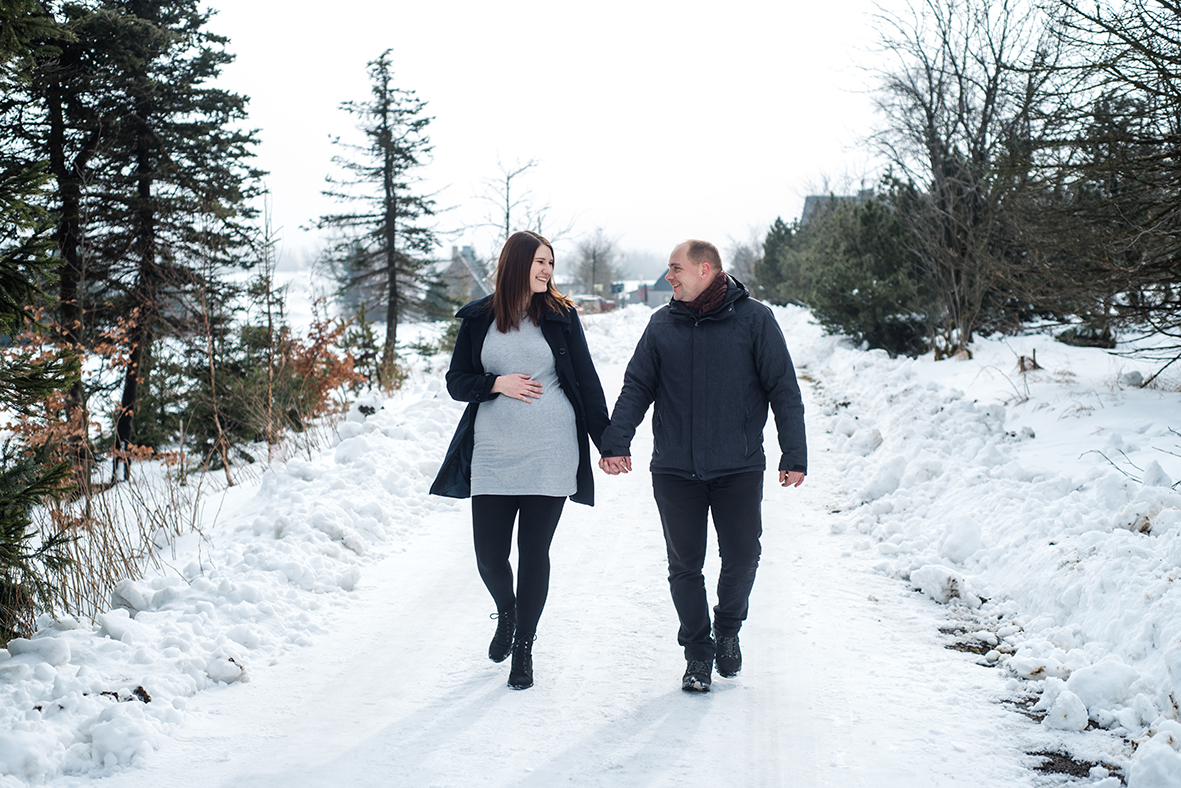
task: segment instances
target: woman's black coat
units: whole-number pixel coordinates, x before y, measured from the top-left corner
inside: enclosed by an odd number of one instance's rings
[[[490,296],[465,305],[456,315],[462,320],[446,379],[448,392],[456,400],[469,403],[459,423],[439,472],[430,489],[431,494],[459,498],[469,497],[471,493],[471,466],[474,443],[474,423],[479,404],[500,395],[490,392],[496,376],[484,371],[481,359],[482,347],[488,330],[494,319]],[[594,485],[588,437],[598,446],[603,431],[610,421],[601,384],[595,370],[577,313],[572,309],[561,313],[547,312],[542,316],[540,328],[553,353],[559,384],[574,408],[579,451],[576,493],[570,498],[575,502],[594,505]]]

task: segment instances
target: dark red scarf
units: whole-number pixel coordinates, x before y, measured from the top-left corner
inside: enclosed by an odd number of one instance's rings
[[[727,278],[724,271],[719,270],[712,282],[692,301],[684,302],[685,306],[699,316],[703,315],[716,309],[723,303],[727,290]]]

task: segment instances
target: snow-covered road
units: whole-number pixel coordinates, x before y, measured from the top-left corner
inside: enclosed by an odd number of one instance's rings
[[[744,671],[735,679],[716,678],[712,693],[690,696],[678,688],[684,662],[675,639],[677,623],[667,588],[663,541],[647,472],[597,480],[598,504],[593,508],[568,503],[554,544],[551,592],[535,648],[536,687],[519,693],[506,689],[507,665],[487,661],[491,603],[474,569],[467,502],[452,504],[365,573],[348,604],[331,614],[332,630],[275,666],[257,671],[253,682],[195,697],[192,720],[142,768],[100,781],[103,786],[415,786],[841,786],[995,786],[1030,784],[1015,730],[1031,724],[994,702],[1006,691],[1000,672],[974,664],[976,657],[943,648],[940,607],[872,569],[827,527],[834,480],[825,473],[826,434],[812,433],[813,472],[802,489],[780,489],[769,472],[765,497],[764,554],[743,639]],[[623,365],[600,367],[610,403],[620,387]],[[636,457],[650,457],[651,431],[644,425],[637,435]]]
[[[646,469],[652,433],[645,424],[636,435],[636,471],[625,477],[598,476],[598,506],[568,504],[554,543],[551,592],[535,648],[536,686],[520,693],[506,689],[507,667],[486,660],[492,605],[473,565],[468,504],[426,494],[462,408],[441,389],[443,358],[420,358],[408,384],[368,418],[355,406],[331,447],[289,458],[207,506],[203,537],[184,540],[162,571],[118,586],[112,608],[95,622],[43,619],[38,634],[0,651],[0,788],[41,784],[87,788],[167,786],[715,786],[1029,786],[1046,784],[1029,752],[1062,752],[1095,766],[1084,782],[1097,788],[1181,787],[1181,503],[1171,479],[1181,476],[1181,408],[1174,391],[1129,383],[1132,362],[1092,349],[1068,348],[1038,334],[977,340],[975,360],[892,359],[823,335],[803,309],[776,308],[804,385],[810,446],[810,476],[800,489],[765,488],[763,558],[742,637],[745,670],[704,695],[685,695],[660,529]],[[611,402],[649,312],[639,307],[587,320],[587,338]],[[988,656],[952,651],[943,629],[958,628]],[[1036,353],[1043,369],[1018,374],[1014,360]],[[1025,699],[1033,718],[1001,702]]]

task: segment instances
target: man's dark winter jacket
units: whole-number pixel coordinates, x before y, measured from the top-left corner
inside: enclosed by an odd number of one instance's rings
[[[769,404],[774,413],[781,452],[779,470],[807,472],[806,444],[801,395],[784,337],[769,308],[750,297],[747,287],[731,277],[722,305],[700,317],[678,300],[654,312],[627,368],[622,390],[602,439],[601,450],[604,457],[631,456],[630,442],[650,404],[655,403],[652,421],[654,448],[650,469],[654,473],[669,473],[702,480],[766,468],[762,439]]]
[[[448,391],[455,400],[469,403],[460,421],[440,470],[430,490],[432,494],[460,498],[470,497],[471,466],[474,443],[474,423],[479,404],[500,396],[491,392],[496,376],[484,371],[481,358],[483,344],[494,317],[490,296],[465,305],[456,316],[462,319],[446,381]],[[594,505],[594,487],[588,436],[598,445],[608,417],[603,391],[592,361],[580,321],[574,311],[560,313],[547,312],[542,316],[540,328],[553,353],[560,386],[572,405],[575,413],[579,453],[576,493],[570,498],[575,502]]]

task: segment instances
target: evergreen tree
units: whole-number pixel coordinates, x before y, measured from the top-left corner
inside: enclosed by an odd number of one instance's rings
[[[54,263],[50,255],[52,219],[40,204],[47,177],[43,166],[29,160],[26,149],[7,135],[0,149],[0,411],[19,416],[47,411],[47,404],[76,375],[77,365],[59,355],[40,357],[2,348],[19,329],[37,328],[28,307],[45,302],[42,286],[51,283]],[[32,510],[63,491],[68,465],[57,461],[52,441],[44,441],[35,447],[22,447],[6,440],[0,450],[0,647],[14,636],[31,634],[34,612],[53,608],[54,594],[50,576],[66,562],[64,534],[40,534],[33,526]],[[52,22],[39,15],[36,4],[19,0],[5,0],[0,3],[0,80],[7,96],[25,90],[31,78],[36,39],[51,32]]]
[[[364,380],[358,382],[358,386],[363,382],[372,387],[380,385],[378,362],[381,350],[377,334],[373,328],[373,322],[369,319],[366,308],[366,303],[362,300],[357,309],[356,316],[343,337],[342,348],[353,357],[354,368]]]
[[[59,599],[53,580],[55,575],[69,563],[66,547],[70,539],[66,533],[41,534],[32,526],[32,511],[48,499],[62,495],[70,467],[67,462],[55,463],[47,446],[38,447],[30,453],[5,442],[0,448],[0,648],[14,637],[31,635],[35,628],[35,613],[54,610]]]
[[[339,239],[326,253],[327,260],[349,272],[346,288],[377,286],[386,310],[386,333],[381,357],[382,383],[389,386],[394,366],[397,326],[408,305],[421,300],[424,287],[428,282],[426,258],[437,243],[434,232],[421,222],[434,214],[434,200],[412,192],[412,172],[424,163],[431,150],[426,130],[432,119],[423,114],[426,104],[411,90],[393,87],[392,49],[367,65],[372,87],[369,100],[343,102],[341,108],[356,119],[357,127],[366,138],[363,145],[349,145],[336,138],[334,142],[349,153],[335,157],[333,162],[346,172],[344,178],[328,180],[332,186],[325,194],[356,209],[319,218],[318,227],[336,230]]]
[[[764,239],[761,258],[755,262],[751,286],[755,295],[761,299],[777,304],[796,303],[805,303],[810,293],[810,283],[798,257],[792,254],[800,244],[800,228],[798,223],[787,224],[778,216]]]
[[[45,4],[39,4],[33,18],[40,22],[30,78],[20,89],[9,94],[21,111],[4,113],[6,135],[21,141],[33,154],[47,162],[53,185],[47,192],[48,205],[55,215],[54,247],[59,263],[56,271],[58,286],[56,321],[60,345],[79,353],[96,341],[94,334],[87,335],[88,322],[99,332],[108,326],[87,316],[88,302],[101,302],[101,298],[88,294],[88,290],[102,292],[106,276],[100,261],[88,255],[86,224],[88,192],[94,185],[93,160],[122,110],[116,62],[121,43],[137,33],[124,30],[131,21],[94,5],[64,4],[52,15]],[[91,475],[92,452],[89,443],[89,412],[83,380],[80,375],[67,392],[66,411],[74,427],[68,438],[75,480],[88,489]]]
[[[925,352],[929,318],[938,312],[925,281],[906,219],[907,206],[916,199],[913,188],[898,185],[882,197],[860,203],[836,199],[811,222],[806,255],[812,287],[808,302],[819,323],[829,332],[845,334],[858,343],[887,350],[891,355],[917,355]]]
[[[777,218],[765,238],[763,256],[755,268],[759,296],[777,304],[794,303],[807,305],[827,332],[845,334],[855,341],[896,354],[916,355],[925,351],[931,322],[940,316],[938,304],[916,250],[918,246],[908,217],[922,199],[913,185],[886,175],[879,196],[865,200],[831,197],[804,223],[787,224]]]
[[[256,193],[258,172],[247,166],[254,134],[236,129],[245,118],[246,98],[209,86],[232,56],[225,51],[226,40],[204,30],[210,15],[196,0],[95,0],[89,3],[25,4],[39,24],[30,79],[0,105],[5,137],[15,139],[32,157],[46,161],[54,181],[47,192],[56,220],[58,328],[62,345],[79,350],[104,342],[117,329],[129,357],[116,427],[116,446],[126,447],[132,442],[158,445],[168,425],[141,424],[146,429],[133,436],[134,417],[152,417],[141,396],[141,384],[152,390],[151,374],[170,368],[168,363],[153,363],[152,351],[159,336],[192,334],[207,323],[193,306],[195,293],[211,291],[207,275],[228,266],[248,266],[252,258],[249,199]],[[87,394],[79,379],[68,393],[67,406],[77,426],[71,453],[80,482],[88,483]]]
[[[773,260],[779,255],[780,251],[790,245],[794,235],[794,229],[782,221],[782,217],[777,217],[771,226],[763,243],[763,260]]]
[[[117,314],[127,320],[128,361],[115,433],[116,448],[126,449],[135,438],[134,420],[141,403],[140,385],[151,371],[153,345],[161,335],[199,332],[208,322],[193,306],[194,294],[214,292],[208,275],[230,267],[249,267],[253,260],[250,199],[257,194],[259,172],[248,165],[255,136],[236,127],[246,116],[246,97],[208,86],[234,57],[225,50],[226,39],[204,30],[212,12],[203,10],[198,0],[102,0],[100,19],[109,23],[107,51],[111,75],[105,96],[117,110],[101,132],[103,139],[94,168],[95,195],[88,217],[91,255],[99,260],[110,289],[105,295]]]
[[[45,137],[39,141],[56,184],[55,195],[56,222],[55,245],[59,257],[57,322],[62,344],[78,351],[82,348],[84,327],[82,286],[85,280],[81,202],[88,161],[96,151],[100,138],[95,114],[76,101],[82,91],[76,90],[82,74],[92,75],[94,59],[84,57],[83,52],[90,46],[87,36],[78,36],[70,29],[92,12],[75,7],[71,9],[74,17],[45,37],[46,45],[38,59],[32,93],[45,113]],[[91,453],[89,443],[89,415],[83,381],[80,375],[68,391],[67,410],[77,427],[71,438],[70,457],[78,481],[88,489],[91,475]],[[71,115],[87,115],[89,122],[66,129],[66,103],[71,102]]]
[[[355,239],[348,248],[343,244],[337,245],[331,256],[321,260],[317,267],[325,271],[329,279],[336,284],[334,302],[340,315],[347,318],[357,315],[362,308],[373,314],[374,308],[385,304],[385,282],[378,281],[373,274],[371,252],[361,240]],[[379,359],[375,358],[373,363],[378,365]]]

